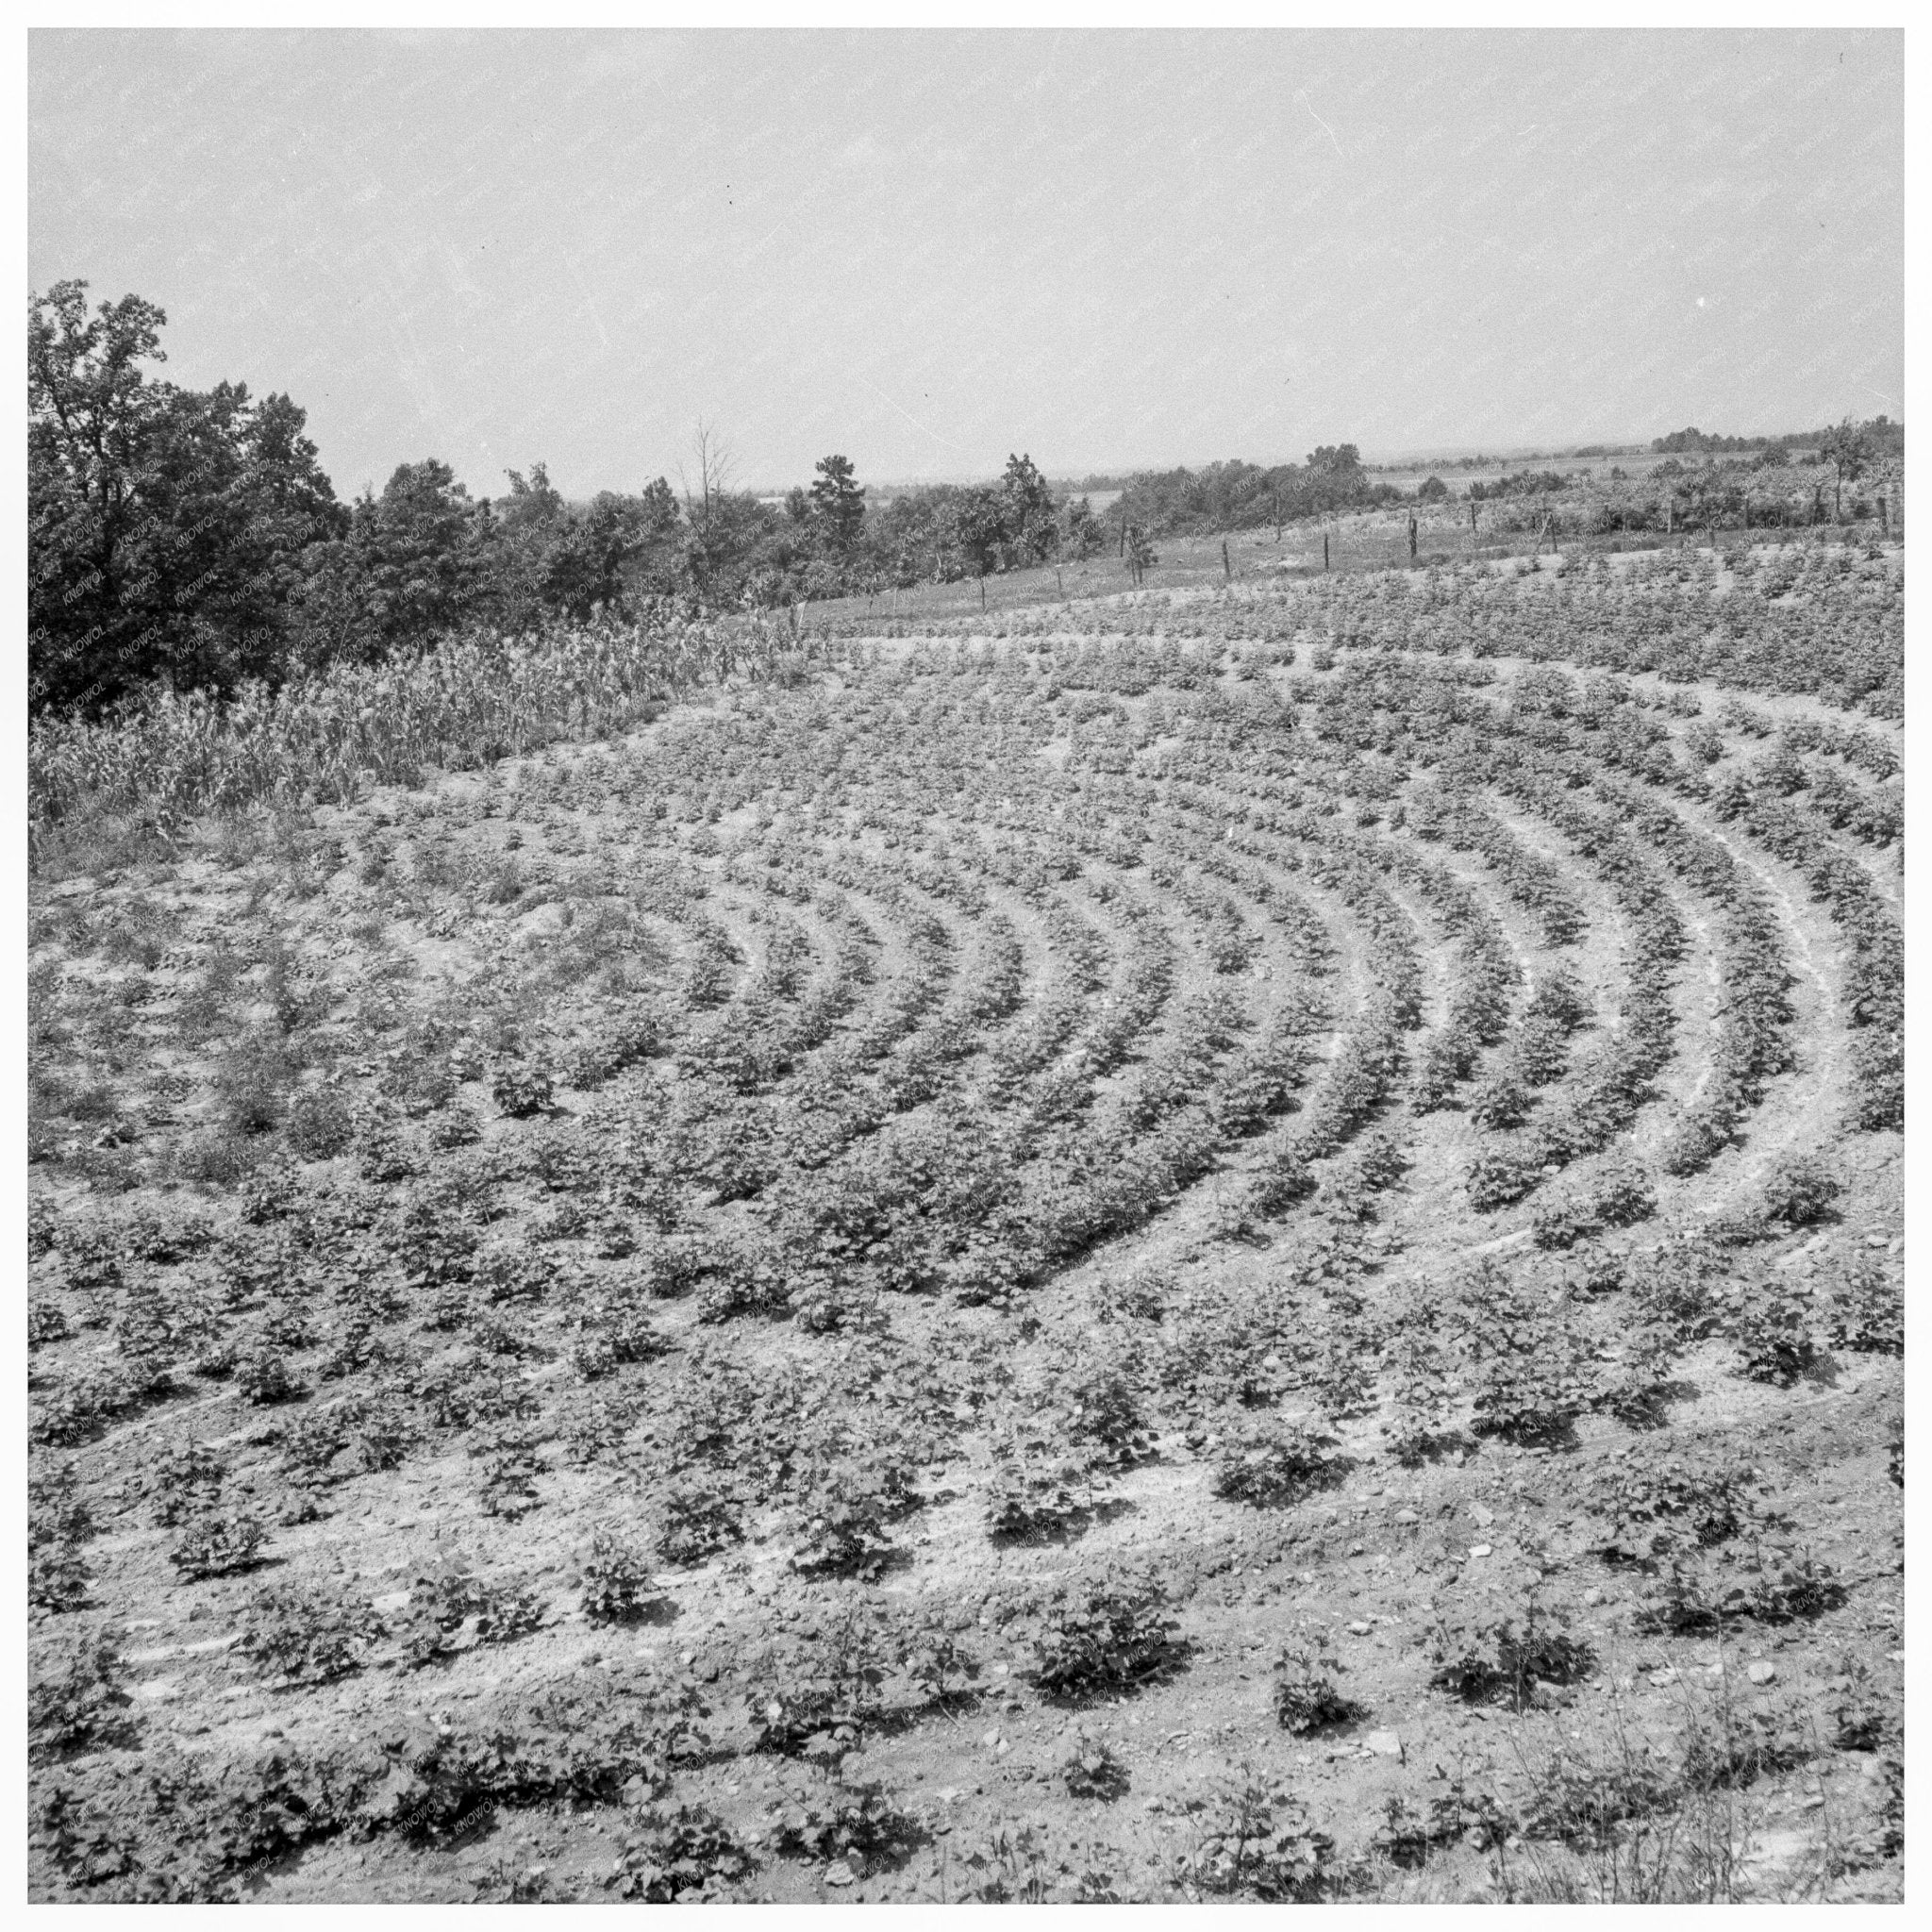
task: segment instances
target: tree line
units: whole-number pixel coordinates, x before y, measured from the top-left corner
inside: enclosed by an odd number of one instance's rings
[[[660,475],[641,490],[567,502],[541,464],[507,475],[507,494],[477,498],[435,457],[398,466],[382,489],[343,504],[319,462],[304,411],[285,393],[255,397],[242,382],[196,392],[158,377],[165,313],[136,294],[89,308],[86,282],[70,279],[30,298],[28,338],[29,702],[36,708],[99,712],[145,683],[223,691],[344,661],[371,662],[467,626],[520,635],[557,621],[651,617],[668,604],[691,616],[909,585],[1093,555],[1108,541],[1086,499],[1057,494],[1026,455],[1012,456],[997,483],[902,491],[871,514],[848,458],[822,458],[813,483],[776,502],[730,486],[728,454],[702,424],[682,491]]]

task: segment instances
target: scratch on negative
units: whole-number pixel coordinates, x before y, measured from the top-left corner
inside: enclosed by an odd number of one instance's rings
[[[1343,154],[1340,142],[1333,129],[1313,108],[1307,91],[1304,89],[1297,91],[1295,98],[1300,100],[1310,116],[1327,132],[1339,156]]]

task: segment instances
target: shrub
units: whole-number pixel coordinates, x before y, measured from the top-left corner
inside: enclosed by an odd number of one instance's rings
[[[147,1491],[155,1499],[154,1518],[159,1526],[173,1527],[189,1516],[214,1507],[226,1474],[226,1463],[218,1452],[205,1444],[183,1439],[162,1456],[147,1478]]]
[[[1371,1843],[1398,1866],[1410,1869],[1423,1866],[1434,1851],[1459,1845],[1480,1852],[1492,1850],[1515,1836],[1516,1821],[1501,1807],[1492,1794],[1479,1789],[1472,1790],[1461,1774],[1445,1774],[1439,1769],[1435,1780],[1441,1788],[1431,1793],[1426,1812],[1420,1812],[1397,1793],[1385,1800],[1385,1818]]]
[[[1059,1766],[1059,1777],[1070,1797],[1111,1803],[1125,1795],[1130,1788],[1130,1776],[1127,1768],[1106,1740],[1083,1729],[1076,1734],[1073,1749]]]
[[[408,1604],[393,1622],[406,1666],[422,1667],[479,1644],[512,1641],[539,1628],[543,1621],[542,1607],[531,1592],[518,1584],[489,1579],[477,1574],[462,1557],[446,1556],[419,1574],[412,1584]]]
[[[1590,1757],[1559,1750],[1536,1767],[1529,1796],[1519,1822],[1523,1837],[1555,1840],[1587,1853],[1601,1853],[1627,1840],[1629,1824],[1675,1809],[1684,1794],[1676,1777],[1659,1763],[1628,1748],[1613,1759]]]
[[[1257,1898],[1267,1902],[1318,1903],[1349,1890],[1353,1876],[1337,1855],[1333,1839],[1310,1826],[1305,1807],[1285,1790],[1264,1783],[1251,1769],[1198,1814],[1198,1845],[1179,1861],[1179,1875],[1211,1896]]]
[[[1334,1440],[1305,1424],[1285,1424],[1267,1428],[1250,1428],[1230,1439],[1217,1454],[1214,1492],[1224,1499],[1265,1507],[1284,1507],[1297,1502],[1312,1491],[1337,1481],[1344,1465],[1332,1454]]]
[[[504,1116],[520,1120],[549,1111],[554,1103],[554,1087],[549,1070],[530,1061],[513,1061],[499,1064],[491,1071],[490,1088],[492,1101]]]
[[[483,1429],[471,1445],[471,1454],[483,1464],[479,1500],[484,1513],[514,1522],[539,1506],[541,1497],[536,1479],[549,1471],[537,1452],[539,1438],[527,1428],[501,1424]]]
[[[107,1631],[95,1629],[56,1639],[30,1651],[28,1724],[31,1751],[37,1758],[64,1754],[114,1740],[122,1726],[116,1714],[132,1702],[125,1688],[126,1667]]]
[[[330,1683],[358,1670],[368,1650],[384,1634],[381,1619],[366,1605],[344,1602],[320,1589],[291,1584],[272,1587],[258,1593],[246,1611],[240,1648],[265,1674],[299,1683]]]
[[[1856,1254],[1844,1263],[1831,1301],[1829,1338],[1832,1346],[1857,1352],[1902,1357],[1905,1351],[1903,1277],[1872,1254]]]
[[[432,1148],[440,1152],[448,1152],[477,1144],[483,1138],[482,1125],[474,1109],[458,1102],[439,1110],[431,1116],[425,1130],[425,1138]]]
[[[29,1475],[29,1601],[36,1606],[58,1611],[75,1608],[85,1599],[91,1575],[80,1546],[95,1533],[92,1515],[80,1496],[73,1463],[64,1463],[50,1471]]]
[[[73,1446],[94,1440],[138,1399],[125,1372],[113,1366],[100,1366],[65,1379],[41,1397],[33,1412],[29,1434],[34,1441],[54,1446]]]
[[[1651,1564],[1679,1553],[1720,1545],[1751,1530],[1762,1535],[1782,1522],[1760,1500],[1766,1488],[1758,1472],[1735,1460],[1708,1452],[1662,1460],[1647,1458],[1624,1461],[1599,1480],[1592,1500],[1610,1519],[1612,1528],[1598,1549],[1607,1560]]]
[[[930,1837],[918,1818],[903,1809],[878,1783],[853,1785],[835,1783],[824,1797],[791,1807],[779,1817],[773,1830],[773,1846],[780,1856],[823,1860],[842,1859],[855,1879],[880,1866],[902,1862],[908,1854]]]
[[[1333,1678],[1341,1666],[1319,1637],[1313,1648],[1288,1647],[1276,1661],[1273,1703],[1279,1727],[1298,1736],[1357,1722],[1369,1714],[1366,1707],[1343,1693]]]
[[[888,1472],[861,1467],[833,1471],[820,1480],[800,1508],[805,1537],[791,1557],[791,1567],[801,1574],[856,1576],[874,1581],[894,1551],[884,1526],[897,1507],[893,1489],[882,1480]]]
[[[988,1536],[996,1543],[1025,1541],[1063,1535],[1084,1521],[1089,1512],[1084,1500],[1083,1470],[1072,1457],[1049,1457],[1042,1447],[1038,1457],[1024,1453],[998,1458],[988,1489],[985,1520]]]
[[[1786,1388],[1805,1374],[1817,1361],[1818,1350],[1811,1329],[1812,1307],[1792,1283],[1777,1279],[1753,1287],[1747,1286],[1726,1329],[1740,1353],[1740,1372],[1749,1379]]]
[[[180,1534],[169,1551],[169,1558],[186,1578],[195,1579],[238,1573],[253,1568],[267,1533],[260,1520],[246,1510],[213,1504],[186,1516],[180,1525]]]
[[[355,1122],[347,1102],[339,1090],[325,1085],[302,1090],[289,1107],[284,1135],[290,1146],[302,1159],[319,1161],[335,1158],[347,1150],[355,1139]]]
[[[754,1751],[789,1756],[806,1755],[834,1764],[858,1743],[863,1729],[880,1711],[885,1673],[879,1629],[871,1617],[852,1607],[820,1641],[767,1648],[752,1660],[744,1702],[754,1732]]]
[[[687,1483],[675,1486],[665,1495],[656,1546],[667,1562],[695,1568],[743,1539],[744,1531],[736,1499],[712,1485]]]
[[[1822,1160],[1812,1156],[1788,1155],[1780,1158],[1764,1183],[1761,1210],[1768,1220],[1795,1227],[1811,1225],[1824,1218],[1842,1191],[1841,1184]]]
[[[1775,1624],[1814,1617],[1843,1606],[1848,1592],[1830,1566],[1774,1544],[1755,1548],[1748,1560],[1714,1574],[1707,1565],[1688,1559],[1671,1561],[1653,1597],[1640,1608],[1635,1626],[1644,1634],[1692,1634],[1719,1628],[1741,1619]]]
[[[266,1341],[238,1354],[234,1363],[234,1377],[238,1390],[251,1402],[262,1407],[294,1400],[304,1392],[301,1382],[292,1373],[283,1353]]]
[[[409,1136],[393,1121],[378,1118],[368,1121],[360,1131],[358,1143],[358,1171],[362,1180],[379,1185],[391,1185],[421,1175],[426,1162]]]
[[[753,1855],[714,1813],[702,1807],[681,1805],[674,1811],[666,1807],[650,1807],[640,1814],[633,1828],[625,1834],[615,1872],[605,1883],[622,1898],[655,1904],[721,1897],[750,1875],[757,1866]]]
[[[1533,1597],[1521,1604],[1495,1603],[1460,1619],[1440,1621],[1433,1638],[1434,1671],[1429,1681],[1433,1687],[1448,1690],[1469,1702],[1506,1704],[1517,1713],[1544,1700],[1546,1685],[1566,1685],[1588,1675],[1595,1666],[1595,1653],[1588,1643],[1567,1635],[1568,1614],[1543,1607]]]
[[[601,1526],[593,1532],[591,1546],[582,1565],[583,1609],[592,1624],[630,1624],[645,1619],[665,1600],[656,1587],[649,1563],[641,1552],[619,1540],[612,1531]]]
[[[1174,1674],[1186,1660],[1191,1646],[1177,1637],[1178,1622],[1170,1615],[1165,1587],[1150,1576],[1110,1575],[1058,1586],[1043,1605],[1026,1620],[1034,1655],[1025,1677],[1044,1694],[1061,1701],[1135,1690]]]

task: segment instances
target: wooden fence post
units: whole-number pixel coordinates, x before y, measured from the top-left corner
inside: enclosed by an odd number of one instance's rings
[[[1418,520],[1412,511],[1407,520],[1408,553],[1412,562],[1416,559],[1418,551]]]
[[[1222,558],[1224,565],[1224,579],[1231,584],[1231,565],[1227,540],[1224,537],[1221,546]]]
[[[1329,534],[1324,530],[1323,543],[1324,566],[1324,572],[1330,568],[1330,541]]]

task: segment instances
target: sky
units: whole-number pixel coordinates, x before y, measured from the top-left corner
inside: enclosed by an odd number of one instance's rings
[[[433,454],[481,495],[538,460],[570,497],[688,475],[699,420],[724,441],[739,487],[787,487],[835,450],[880,482],[993,475],[1019,450],[1053,475],[1225,459],[1298,461],[1316,444],[1353,441],[1367,457],[1645,439],[1686,425],[1735,435],[1904,410],[1903,40],[1899,32],[538,33],[41,31],[29,36],[29,262],[33,289],[78,276],[101,298],[137,291],[167,311],[168,378],[199,389],[224,377],[293,395],[343,496]]]

